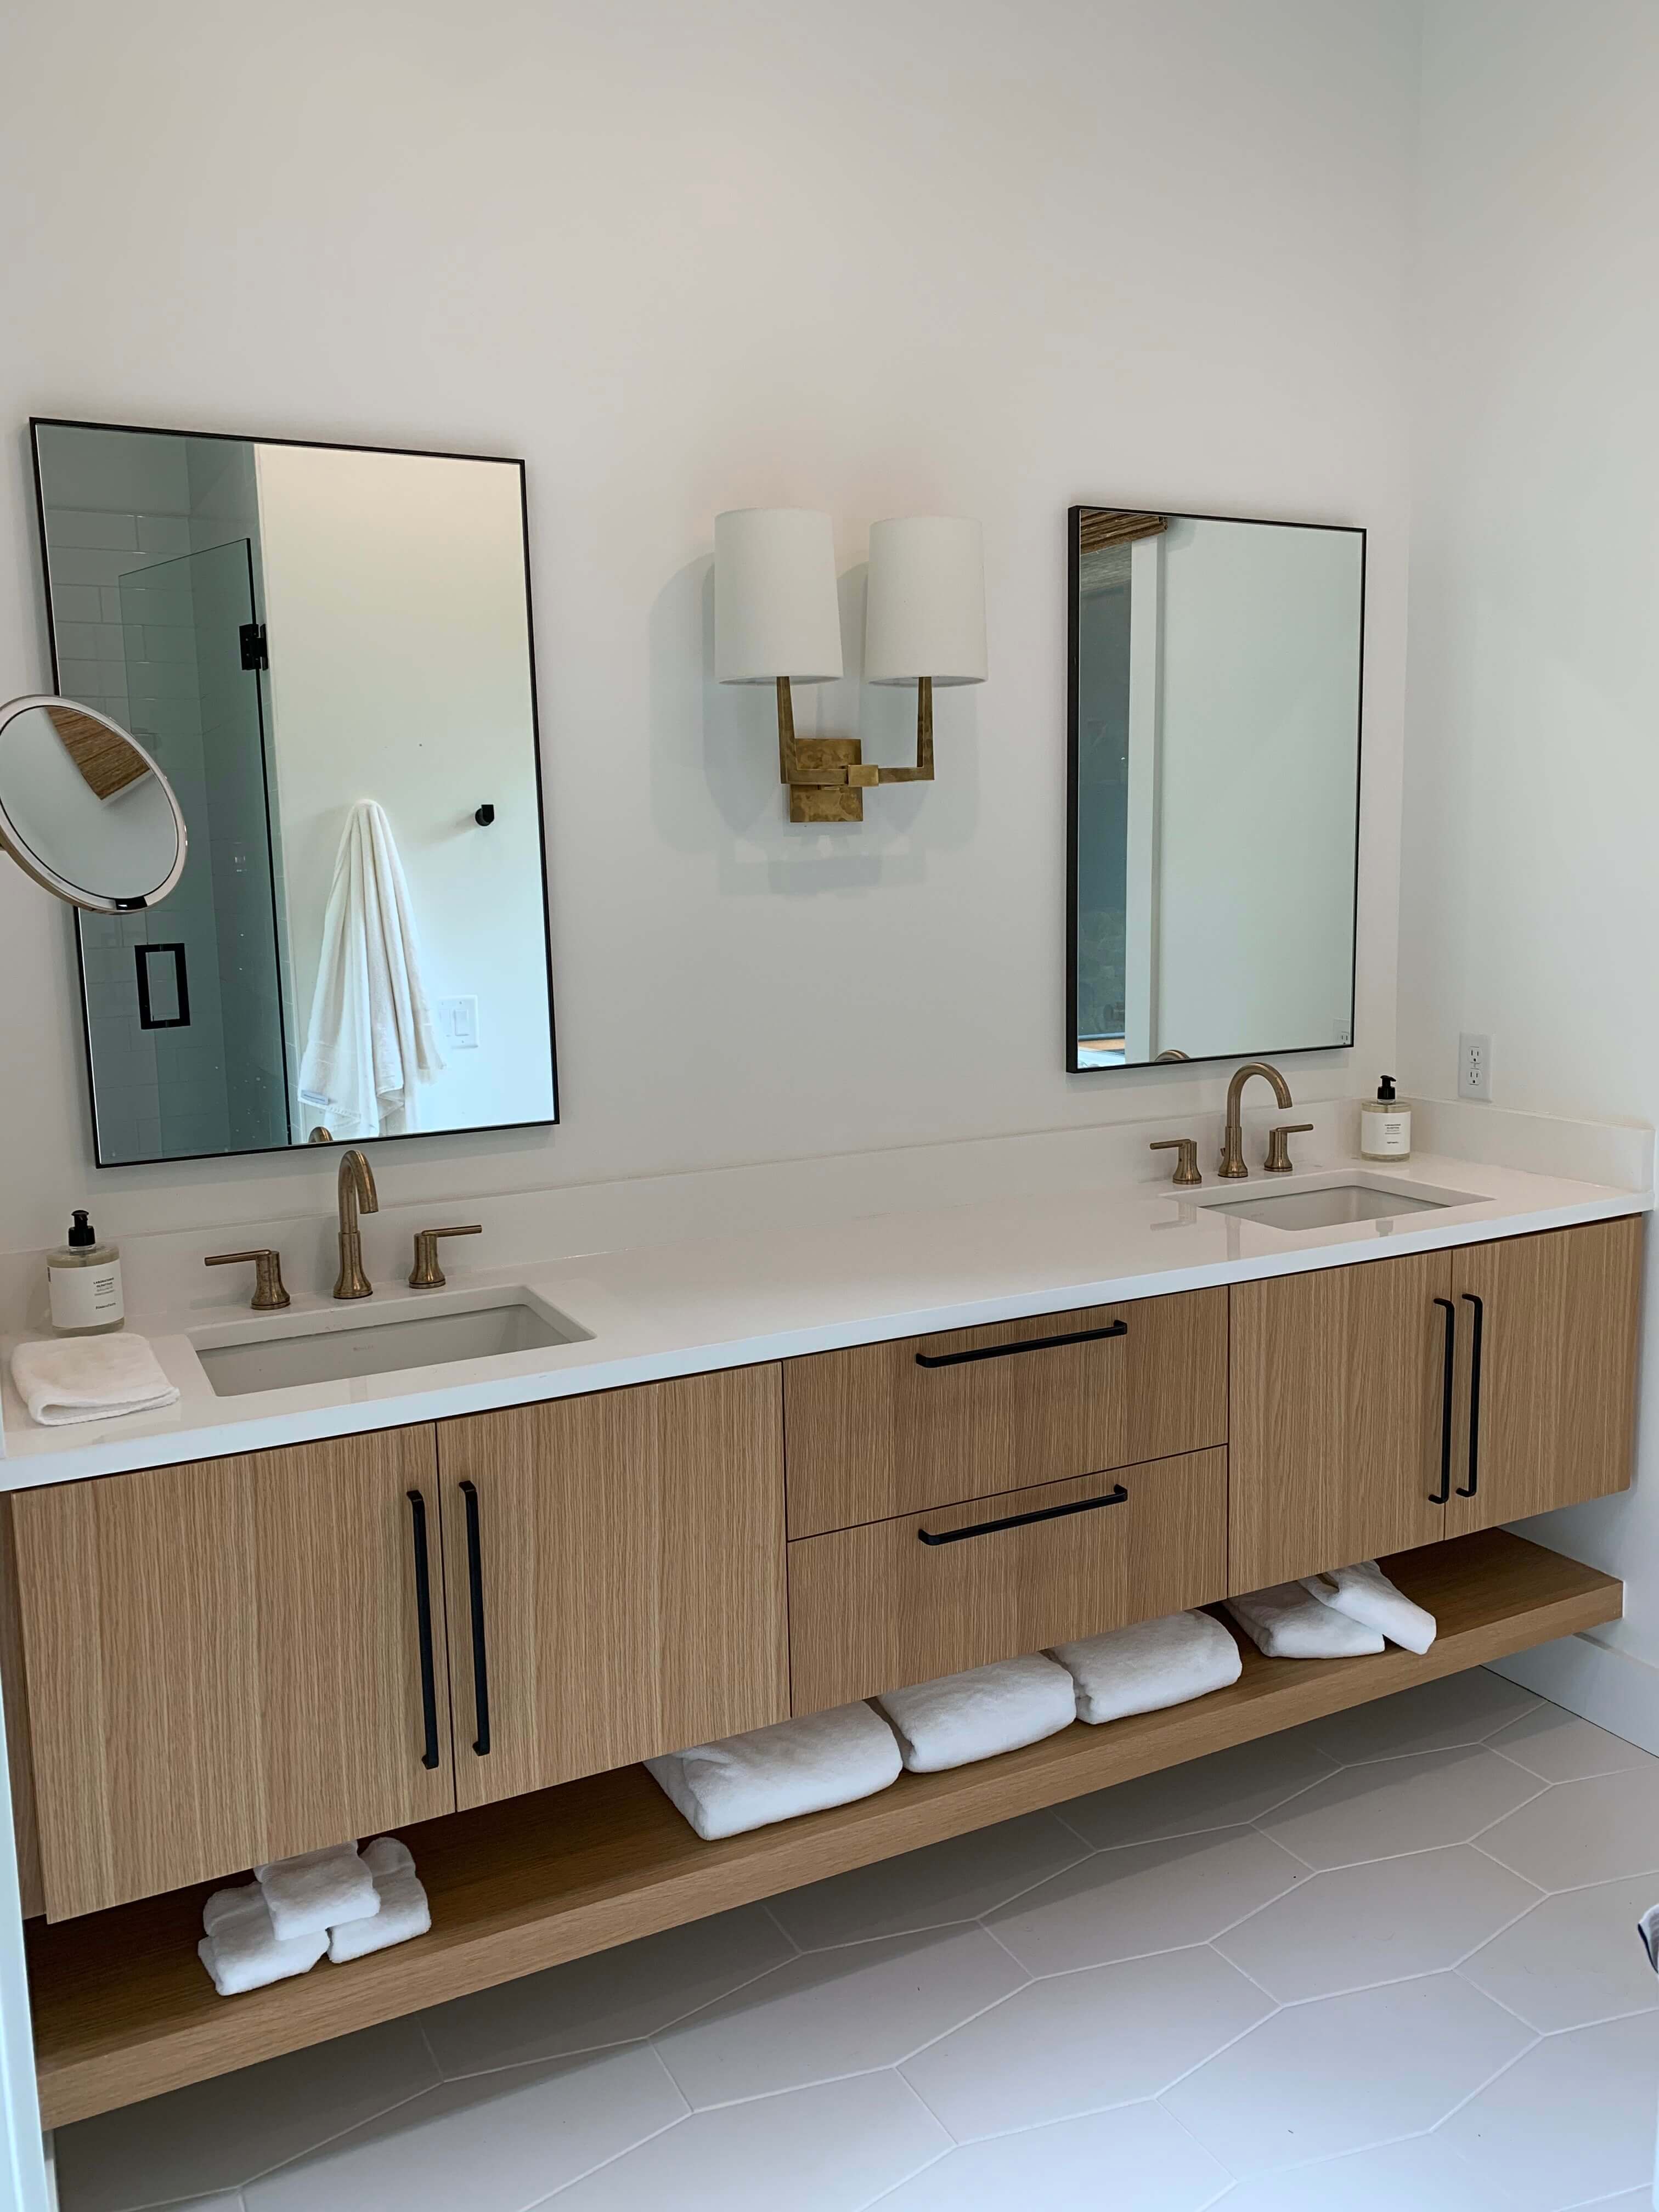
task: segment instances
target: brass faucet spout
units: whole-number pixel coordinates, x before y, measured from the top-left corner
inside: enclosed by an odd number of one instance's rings
[[[337,1300],[371,1297],[374,1289],[362,1267],[359,1213],[378,1212],[378,1194],[370,1165],[362,1152],[353,1146],[341,1156],[337,1182],[338,1218],[339,1269],[332,1295]]]
[[[1293,1101],[1288,1084],[1280,1072],[1267,1062],[1252,1061],[1237,1068],[1228,1088],[1224,1137],[1218,1172],[1222,1179],[1242,1179],[1249,1174],[1243,1159],[1242,1140],[1242,1094],[1246,1085],[1252,1078],[1261,1077],[1273,1086],[1278,1105],[1282,1109],[1292,1108]]]

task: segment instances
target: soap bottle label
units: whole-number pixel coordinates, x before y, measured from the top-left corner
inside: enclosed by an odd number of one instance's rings
[[[1362,1152],[1364,1157],[1383,1158],[1407,1157],[1410,1152],[1410,1111],[1407,1108],[1396,1110],[1366,1109],[1362,1115]]]
[[[119,1258],[83,1267],[47,1267],[52,1323],[61,1331],[100,1328],[125,1318]]]

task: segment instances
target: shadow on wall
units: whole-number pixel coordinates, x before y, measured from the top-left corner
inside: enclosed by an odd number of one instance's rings
[[[979,827],[980,787],[976,690],[954,689],[937,695],[937,781],[866,791],[864,823],[817,829],[788,823],[786,792],[778,777],[775,699],[769,685],[721,684],[714,679],[714,563],[706,555],[677,572],[653,602],[649,622],[651,799],[653,824],[668,847],[714,856],[722,895],[805,896],[924,882],[930,853],[959,850],[971,844]],[[896,766],[915,758],[916,694],[915,686],[868,686],[861,682],[866,565],[860,562],[838,580],[846,672],[840,683],[797,686],[793,709],[801,737],[857,732],[866,760]]]

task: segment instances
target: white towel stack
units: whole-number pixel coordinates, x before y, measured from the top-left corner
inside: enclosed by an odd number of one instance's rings
[[[1074,1683],[1077,1717],[1093,1726],[1139,1712],[1163,1710],[1222,1689],[1238,1679],[1243,1662],[1237,1642],[1222,1624],[1206,1613],[1192,1611],[1143,1622],[1054,1649],[1053,1656],[1066,1671]]]
[[[256,1867],[254,1875],[265,1899],[277,1940],[285,1941],[329,1930],[336,1926],[373,1917],[380,1909],[373,1874],[360,1856],[356,1843],[352,1841]]]
[[[902,1771],[899,1750],[892,1732],[867,1704],[858,1703],[651,1759],[645,1763],[654,1779],[700,1837],[710,1841],[862,1798],[890,1786]]]
[[[939,1771],[1016,1749],[1060,1731],[1077,1717],[1073,1680],[1063,1666],[1042,1655],[1033,1654],[887,1692],[873,1701],[896,1734],[905,1767],[917,1772]]]
[[[1379,1633],[1394,1643],[1419,1655],[1426,1652],[1437,1640],[1437,1623],[1432,1614],[1405,1596],[1382,1572],[1376,1560],[1366,1560],[1327,1575],[1304,1578],[1303,1587],[1322,1604]]]
[[[14,1383],[33,1420],[42,1425],[68,1425],[156,1410],[175,1402],[179,1397],[145,1337],[124,1331],[106,1336],[62,1338],[21,1342],[12,1352],[10,1364]]]
[[[338,1964],[422,1936],[431,1928],[429,1905],[407,1848],[395,1838],[381,1837],[359,1855],[355,1842],[265,1864],[250,1884],[216,1891],[207,1899],[198,1954],[221,1996],[236,1996],[307,1972],[326,1954]]]
[[[321,1958],[329,1943],[325,1929],[285,1941],[276,1936],[262,1887],[258,1881],[216,1891],[209,1897],[204,1911],[204,1936],[197,1947],[199,1956],[222,1997],[239,1995],[307,1972]]]
[[[1291,1582],[1227,1601],[1227,1609],[1267,1658],[1316,1659],[1379,1654],[1384,1649],[1383,1635],[1310,1595],[1300,1582]]]
[[[372,1875],[378,1908],[373,1915],[332,1926],[329,1932],[328,1954],[334,1963],[342,1963],[413,1939],[430,1930],[431,1920],[428,1897],[415,1872],[413,1856],[398,1838],[383,1836],[365,1847],[362,1861]]]

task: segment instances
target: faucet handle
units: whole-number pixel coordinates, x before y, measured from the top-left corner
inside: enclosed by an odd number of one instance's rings
[[[1171,1177],[1172,1184],[1181,1187],[1191,1187],[1202,1183],[1202,1176],[1197,1165],[1198,1140],[1188,1137],[1152,1141],[1149,1146],[1150,1150],[1176,1149],[1179,1156]]]
[[[434,1227],[416,1232],[414,1262],[408,1281],[410,1287],[440,1287],[446,1283],[447,1278],[437,1260],[438,1238],[482,1233],[482,1224],[473,1224]]]
[[[1273,1126],[1270,1130],[1264,1172],[1285,1173],[1292,1171],[1293,1164],[1289,1153],[1288,1139],[1291,1135],[1312,1132],[1314,1124],[1281,1124]]]
[[[256,1267],[256,1284],[251,1304],[253,1310],[268,1310],[288,1307],[291,1301],[282,1279],[280,1253],[270,1247],[205,1256],[204,1265],[213,1266],[252,1261]]]

